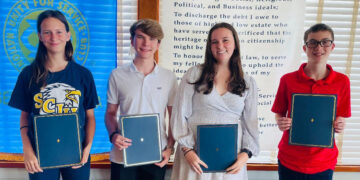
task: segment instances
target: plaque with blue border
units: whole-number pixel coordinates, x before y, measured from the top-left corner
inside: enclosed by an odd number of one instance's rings
[[[80,165],[81,160],[82,156],[82,148],[80,140],[79,123],[77,114],[58,114],[54,115],[43,115],[34,117],[34,128],[35,134],[36,152],[38,161],[42,169],[59,168]]]
[[[337,96],[332,94],[306,94],[294,93],[292,96],[292,109],[291,111],[292,125],[289,132],[289,145],[296,145],[316,147],[331,148],[334,146],[334,130],[333,123],[335,120],[336,116]]]
[[[132,115],[120,116],[121,130],[122,136],[123,136],[132,140],[131,145],[127,148],[123,150],[124,160],[124,166],[127,167],[143,165],[156,163],[162,161],[162,154],[160,135],[160,129],[159,114],[155,113],[156,114],[144,114]]]
[[[237,146],[238,128],[238,124],[218,124],[214,125],[197,125],[197,140],[196,147],[197,153],[200,159],[207,164],[208,168],[202,168],[203,172],[223,172],[236,161],[237,157]]]

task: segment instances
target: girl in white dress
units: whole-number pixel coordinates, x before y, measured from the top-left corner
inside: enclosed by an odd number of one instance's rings
[[[174,138],[178,143],[171,179],[176,180],[195,180],[199,179],[214,180],[228,179],[247,180],[246,163],[251,156],[259,154],[259,136],[257,114],[257,88],[255,80],[243,72],[241,63],[239,42],[237,34],[234,28],[229,23],[218,23],[212,27],[208,35],[205,56],[205,61],[203,64],[190,68],[184,76],[180,84],[173,109],[171,123]],[[227,168],[226,172],[212,173],[203,173],[201,165],[206,168],[208,166],[196,155],[196,126],[204,124],[238,124],[238,154],[237,159],[234,164]]]

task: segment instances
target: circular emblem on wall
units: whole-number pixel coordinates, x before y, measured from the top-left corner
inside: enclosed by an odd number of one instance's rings
[[[71,39],[74,50],[74,58],[77,63],[84,65],[88,56],[90,41],[89,36],[90,38],[89,28],[87,23],[81,12],[72,4],[66,0],[18,0],[11,8],[4,23],[3,34],[3,42],[6,55],[9,60],[16,70],[19,71],[34,60],[38,44],[38,35],[36,27],[36,23],[38,15],[45,10],[52,9],[61,11],[65,15],[70,27]]]

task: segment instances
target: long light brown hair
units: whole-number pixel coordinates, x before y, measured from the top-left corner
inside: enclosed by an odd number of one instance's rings
[[[231,73],[229,82],[228,83],[228,90],[232,93],[237,95],[242,96],[242,93],[246,90],[246,86],[244,78],[244,74],[241,63],[240,49],[238,36],[236,31],[233,26],[227,23],[223,22],[222,23],[218,23],[213,26],[210,30],[207,39],[206,49],[205,56],[205,62],[201,65],[202,69],[201,75],[197,81],[190,83],[195,85],[195,90],[198,92],[203,92],[204,94],[208,94],[212,91],[214,82],[215,74],[216,76],[215,67],[217,61],[213,55],[211,49],[211,36],[214,30],[221,28],[225,28],[230,30],[232,32],[235,44],[235,48],[233,53],[229,61],[229,68]]]

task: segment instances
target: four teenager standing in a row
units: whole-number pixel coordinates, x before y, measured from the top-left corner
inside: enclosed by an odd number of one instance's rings
[[[138,20],[130,29],[132,46],[135,50],[135,57],[132,63],[113,70],[109,79],[105,120],[110,140],[113,145],[110,155],[111,165],[111,179],[164,179],[165,167],[174,148],[175,140],[179,143],[172,173],[172,179],[247,179],[246,162],[251,156],[259,154],[259,137],[257,115],[257,87],[254,79],[242,71],[239,42],[236,31],[229,23],[219,23],[212,27],[208,35],[204,63],[189,69],[182,79],[178,89],[175,74],[157,65],[154,56],[160,45],[163,33],[159,24],[152,20]],[[89,179],[90,168],[89,154],[95,129],[94,109],[98,101],[94,81],[90,72],[85,68],[75,63],[72,57],[73,51],[71,44],[69,28],[65,18],[59,11],[47,10],[40,14],[37,24],[39,40],[39,47],[35,61],[21,72],[10,100],[9,105],[21,110],[20,129],[23,143],[25,168],[29,173],[30,179],[59,179],[60,172],[64,180],[71,179]],[[337,148],[311,148],[299,146],[287,145],[288,131],[292,123],[289,117],[291,96],[292,92],[334,94],[338,94],[337,117],[334,126],[337,133],[344,129],[344,117],[350,117],[350,85],[347,77],[332,70],[331,66],[326,64],[328,56],[334,47],[332,29],[322,23],[310,28],[305,34],[304,50],[308,57],[308,63],[302,65],[298,71],[286,75],[282,78],[272,111],[276,113],[276,119],[280,130],[284,131],[283,137],[279,145],[279,179],[332,179],[332,174],[338,153]],[[33,115],[60,114],[65,112],[47,110],[43,103],[39,103],[38,99],[45,100],[51,94],[57,103],[63,103],[64,106],[73,108],[80,118],[81,134],[83,149],[83,166],[42,170],[39,166],[34,152]],[[123,163],[122,150],[131,146],[131,139],[121,136],[117,123],[118,109],[121,115],[156,113],[160,114],[161,137],[163,161],[155,164],[124,168]],[[203,173],[201,167],[208,167],[196,154],[196,126],[203,124],[238,124],[238,154],[236,162],[226,169],[226,173]],[[165,132],[165,113],[167,109],[171,118],[169,132]],[[64,102],[63,91],[72,93],[72,103]]]

